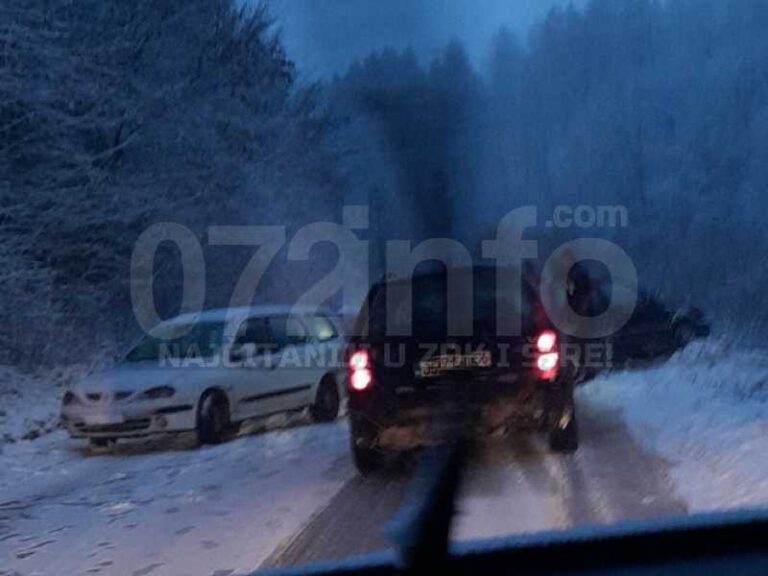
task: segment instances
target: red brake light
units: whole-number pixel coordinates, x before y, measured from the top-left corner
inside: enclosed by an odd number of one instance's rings
[[[372,384],[372,375],[369,369],[353,370],[350,376],[351,387],[357,391],[362,391],[367,389]]]
[[[559,365],[559,353],[557,349],[557,334],[551,330],[545,330],[538,335],[535,342],[537,355],[536,358],[536,367],[539,373],[539,377],[546,380],[551,380],[557,376]]]
[[[554,353],[549,353],[540,355],[537,359],[537,367],[540,371],[544,373],[548,373],[556,369],[559,360],[559,356],[556,352]]]
[[[373,378],[370,368],[370,358],[367,350],[358,350],[351,355],[349,359],[350,379],[350,385],[353,390],[360,391],[366,390],[371,385]]]
[[[349,362],[349,366],[350,370],[354,371],[366,369],[369,367],[369,356],[367,350],[360,350],[353,353],[350,357]]]
[[[538,352],[545,354],[552,352],[556,348],[557,342],[557,337],[554,331],[549,330],[545,330],[537,337],[536,342],[536,347]]]

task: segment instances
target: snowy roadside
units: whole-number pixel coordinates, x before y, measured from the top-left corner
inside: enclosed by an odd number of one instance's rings
[[[692,512],[729,508],[768,505],[768,355],[735,351],[714,340],[693,343],[673,356],[668,362],[645,370],[615,372],[601,377],[584,387],[579,394],[592,403],[620,409],[633,436],[650,450],[668,459],[672,464],[672,478],[678,495],[684,499]]]
[[[58,424],[61,397],[66,386],[84,371],[78,368],[28,375],[0,365],[0,559],[0,572],[49,574],[55,565],[57,573],[108,573],[118,568],[121,573],[183,574],[195,566],[195,573],[246,573],[256,568],[263,559],[304,525],[354,474],[347,452],[345,422],[322,426],[306,426],[303,417],[272,417],[246,426],[242,437],[217,447],[197,448],[193,435],[140,440],[119,445],[113,454],[93,454],[84,441],[72,441]],[[266,428],[270,433],[252,433]]]
[[[84,442],[71,441],[61,429],[36,440],[10,444],[0,459],[0,556],[4,569],[23,574],[150,574],[157,576],[192,574],[244,574],[254,570],[279,545],[289,540],[355,474],[348,457],[346,422],[319,425],[295,425],[261,434],[246,435],[219,446],[197,448],[192,437],[161,438],[123,444],[114,453],[91,456]]]

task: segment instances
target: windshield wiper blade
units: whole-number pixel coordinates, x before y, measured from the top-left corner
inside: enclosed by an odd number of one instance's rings
[[[420,574],[442,568],[448,563],[451,522],[455,513],[455,504],[460,486],[461,476],[465,452],[463,439],[457,438],[449,442],[424,451],[404,505],[390,524],[387,531],[395,547],[398,565],[401,570]]]

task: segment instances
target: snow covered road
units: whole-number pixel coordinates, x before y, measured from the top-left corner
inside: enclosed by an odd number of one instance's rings
[[[403,500],[411,472],[407,464],[400,470],[364,479],[357,477],[349,460],[346,422],[311,426],[298,419],[265,433],[246,434],[224,445],[196,449],[189,438],[141,441],[119,445],[115,453],[94,455],[59,431],[36,440],[5,444],[0,455],[0,575],[94,574],[139,576],[241,574],[258,568],[354,554],[388,546],[382,529]],[[519,435],[489,439],[472,455],[466,471],[454,532],[457,540],[569,527],[573,525],[682,514],[692,511],[768,505],[768,364],[762,356],[737,355],[708,345],[690,347],[667,362],[640,370],[609,374],[580,389],[577,396],[582,442],[577,455],[551,455],[540,437]]]
[[[578,453],[572,456],[555,455],[550,453],[543,438],[538,435],[518,435],[490,440],[484,443],[472,457],[465,475],[454,532],[454,540],[468,540],[517,533],[565,528],[580,524],[608,523],[629,519],[686,514],[686,505],[676,497],[668,475],[668,463],[641,448],[632,438],[616,412],[602,409],[596,410],[586,401],[580,405],[583,441]],[[386,477],[357,478],[349,482],[320,514],[286,546],[276,552],[265,563],[270,566],[287,565],[363,553],[387,547],[387,543],[382,529],[400,505],[406,492],[410,471],[406,469]]]

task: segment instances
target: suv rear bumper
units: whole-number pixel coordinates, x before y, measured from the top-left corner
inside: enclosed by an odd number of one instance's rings
[[[446,437],[458,433],[473,436],[488,434],[500,429],[519,428],[539,428],[545,420],[548,399],[559,384],[531,378],[514,383],[461,382],[458,390],[429,393],[398,394],[394,391],[372,389],[362,393],[350,392],[349,411],[353,442],[389,449],[404,450],[442,442]],[[477,385],[487,387],[478,391],[471,388]]]

